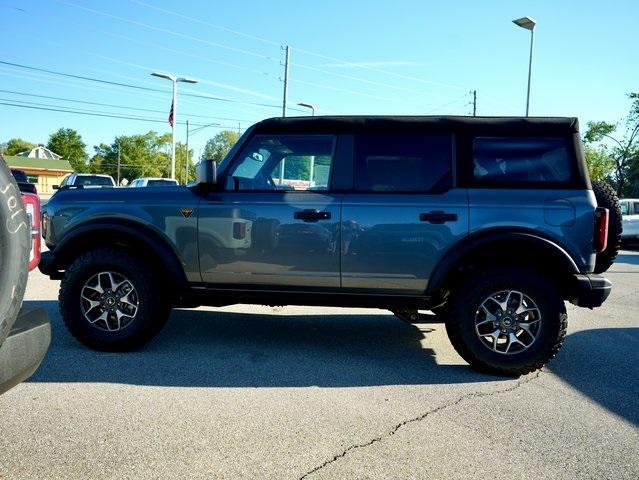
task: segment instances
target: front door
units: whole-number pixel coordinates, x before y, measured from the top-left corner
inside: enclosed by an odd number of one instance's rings
[[[210,194],[201,202],[199,210],[199,253],[202,282],[231,288],[290,287],[339,287],[339,235],[341,195],[330,191],[331,172],[333,167],[335,138],[329,135],[256,135],[244,148],[220,179],[223,188]]]
[[[342,284],[344,292],[356,292],[360,289],[390,294],[424,294],[431,274],[435,266],[449,248],[468,234],[468,198],[466,189],[452,189],[452,143],[450,134],[432,135],[417,133],[381,133],[374,135],[356,135],[355,140],[355,190],[345,196],[342,209]]]

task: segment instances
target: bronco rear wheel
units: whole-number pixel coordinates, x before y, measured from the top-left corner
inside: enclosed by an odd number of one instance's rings
[[[451,295],[451,310],[445,321],[449,338],[456,351],[474,368],[482,372],[502,375],[515,376],[529,373],[540,368],[555,355],[561,346],[566,333],[567,318],[564,303],[550,280],[532,270],[525,268],[504,267],[493,269],[473,278],[464,286]]]
[[[602,273],[608,270],[614,262],[621,247],[622,221],[622,217],[619,199],[613,187],[606,182],[598,181],[592,181],[592,187],[599,207],[607,208],[609,213],[609,222],[607,243],[607,247],[604,251],[597,254],[594,273]]]
[[[60,311],[65,324],[74,337],[84,344],[94,349],[108,351],[125,351],[139,348],[157,334],[167,321],[170,311],[170,307],[152,269],[139,259],[125,251],[110,249],[97,249],[79,257],[66,272],[62,281],[59,296]]]

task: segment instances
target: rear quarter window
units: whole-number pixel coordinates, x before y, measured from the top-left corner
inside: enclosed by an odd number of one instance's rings
[[[523,186],[530,185],[532,189],[541,186],[559,186],[571,183],[574,174],[570,151],[566,139],[561,137],[533,138],[493,137],[476,137],[473,142],[473,148],[472,183],[479,186]]]

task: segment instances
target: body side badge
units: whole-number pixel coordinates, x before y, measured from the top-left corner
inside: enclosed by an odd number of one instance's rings
[[[180,208],[180,213],[181,213],[183,217],[187,218],[191,217],[191,216],[193,212],[193,208]]]

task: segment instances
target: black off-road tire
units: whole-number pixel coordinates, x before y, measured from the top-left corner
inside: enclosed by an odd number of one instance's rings
[[[608,270],[614,262],[621,247],[622,221],[622,217],[619,199],[613,187],[606,182],[596,181],[592,181],[592,187],[599,207],[607,208],[609,212],[609,225],[608,232],[607,247],[604,251],[597,254],[594,273],[602,273]]]
[[[17,317],[21,306],[27,282],[30,245],[30,229],[28,219],[22,201],[20,192],[12,175],[3,158],[0,155],[0,345],[2,345]]]
[[[454,348],[472,367],[480,372],[508,376],[517,376],[526,374],[542,368],[548,361],[554,357],[562,345],[566,334],[567,316],[564,303],[550,279],[545,277],[530,269],[513,267],[502,267],[488,271],[471,279],[463,286],[451,294],[450,303],[450,314],[446,320],[447,333]],[[522,292],[534,300],[540,311],[542,320],[536,339],[528,348],[519,353],[508,355],[492,351],[480,339],[475,330],[475,316],[485,298],[502,290],[514,290]]]
[[[143,261],[124,250],[101,248],[89,252],[79,257],[66,272],[60,286],[59,297],[59,309],[66,327],[75,338],[88,347],[103,351],[128,351],[138,349],[159,333],[168,319],[170,312],[170,304],[155,271]],[[138,306],[137,314],[131,323],[119,331],[105,331],[94,326],[85,318],[81,304],[81,293],[84,286],[94,275],[107,271],[117,273],[129,280],[137,292]]]

